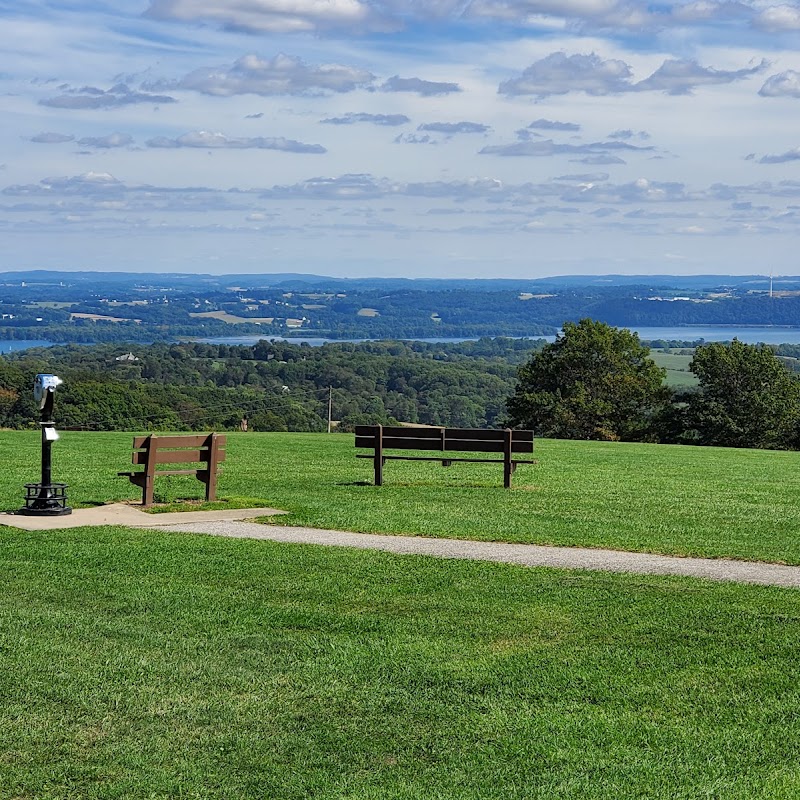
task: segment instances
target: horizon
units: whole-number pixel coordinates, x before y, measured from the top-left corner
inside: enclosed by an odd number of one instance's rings
[[[0,227],[4,236],[5,270],[220,274],[309,273],[339,278],[542,279],[559,276],[792,274],[800,219],[800,140],[794,122],[800,96],[800,4],[680,0],[654,6],[640,0],[447,0],[428,4],[405,0],[302,0],[288,5],[277,0],[94,0],[76,8],[45,0],[4,9],[3,161],[0,165]]]
[[[41,274],[45,276],[67,276],[98,275],[162,278],[232,279],[263,278],[271,277],[289,281],[302,279],[363,282],[379,281],[440,282],[507,282],[518,283],[564,282],[577,285],[584,279],[588,285],[603,283],[614,285],[616,279],[622,284],[627,284],[636,279],[643,279],[646,283],[661,279],[673,279],[677,282],[711,280],[729,278],[734,283],[752,281],[780,283],[800,281],[800,274],[775,275],[752,273],[741,274],[708,272],[685,275],[678,273],[613,273],[544,275],[537,277],[520,277],[500,276],[488,277],[448,276],[419,276],[385,275],[344,276],[306,272],[253,272],[247,273],[225,272],[207,272],[203,273],[178,271],[151,273],[130,270],[43,268],[0,270],[0,278],[11,276],[24,280],[22,276]]]

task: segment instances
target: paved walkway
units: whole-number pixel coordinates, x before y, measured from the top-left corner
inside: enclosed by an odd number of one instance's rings
[[[47,530],[98,525],[119,525],[239,538],[265,539],[280,542],[373,549],[400,554],[414,554],[453,559],[467,559],[556,568],[623,572],[651,575],[673,575],[795,588],[800,588],[800,567],[721,559],[684,558],[608,550],[429,538],[410,536],[365,534],[308,528],[267,525],[245,521],[253,518],[287,513],[276,509],[260,508],[151,514],[131,505],[119,503],[72,511],[71,515],[56,517],[33,517],[0,513],[0,524],[28,530]]]
[[[170,530],[239,538],[265,539],[279,542],[351,547],[363,549],[374,549],[401,554],[415,554],[454,559],[467,559],[546,567],[646,574],[689,576],[719,581],[730,581],[795,588],[800,588],[800,567],[721,559],[684,558],[606,550],[499,543],[389,535],[363,534],[298,527],[284,527],[247,522],[208,521],[191,523],[187,521],[168,526]]]
[[[60,516],[28,516],[11,513],[0,514],[0,524],[27,530],[47,530],[88,526],[113,525],[149,528],[173,525],[179,522],[186,524],[196,522],[219,521],[230,521],[282,514],[287,512],[271,508],[229,509],[210,511],[151,513],[145,512],[138,506],[122,503],[115,503],[88,508],[74,509],[71,514]]]

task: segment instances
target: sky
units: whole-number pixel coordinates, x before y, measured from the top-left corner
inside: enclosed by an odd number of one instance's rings
[[[339,276],[538,277],[573,274],[797,274],[800,215],[800,4],[734,0],[646,3],[635,0],[34,0],[0,0],[3,51],[0,63],[0,233],[3,243],[0,270],[37,269],[212,273],[299,272]]]

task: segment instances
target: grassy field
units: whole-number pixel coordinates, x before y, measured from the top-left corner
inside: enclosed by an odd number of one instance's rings
[[[699,385],[697,378],[689,369],[693,356],[660,350],[651,350],[650,357],[657,365],[666,369],[666,385],[675,388],[686,388]]]
[[[180,798],[404,800],[506,800],[538,798],[790,798],[800,796],[800,730],[795,721],[800,697],[800,592],[663,578],[574,573],[189,535],[101,528],[32,533],[0,528],[0,797],[21,800]]]
[[[243,317],[231,314],[224,311],[212,311],[210,312],[190,313],[189,316],[196,318],[209,318],[219,320],[229,324],[250,323],[257,324],[271,324],[275,321],[273,317]]]
[[[456,464],[449,468],[426,462],[388,462],[383,487],[372,487],[371,461],[356,458],[352,435],[272,434],[228,434],[228,458],[220,483],[220,496],[238,505],[265,504],[291,511],[280,523],[370,532],[407,533],[425,536],[600,547],[685,555],[723,556],[800,564],[800,453],[632,444],[538,440],[536,446],[537,466],[520,466],[511,491],[502,489],[502,465]],[[115,472],[130,468],[131,433],[64,433],[54,447],[55,478],[70,483],[70,501],[79,506],[141,497],[140,492]],[[22,505],[23,483],[38,479],[38,432],[1,432],[0,437],[0,509],[12,510]],[[201,497],[201,484],[188,478],[163,478],[156,481],[157,498],[167,502],[183,497]]]
[[[18,800],[194,799],[233,800],[516,800],[652,798],[800,798],[800,665],[800,591],[672,578],[573,572],[121,528],[83,528],[31,533],[0,525],[0,798]],[[539,466],[519,468],[512,491],[502,489],[501,467],[390,462],[384,488],[370,486],[371,462],[355,458],[351,435],[229,434],[228,459],[220,490],[231,504],[269,503],[293,512],[286,522],[395,533],[600,545],[673,552],[723,553],[799,562],[798,454],[554,441],[537,442]],[[131,434],[66,433],[54,447],[56,478],[71,483],[71,502],[82,505],[135,497],[137,490],[115,473],[129,466]],[[23,482],[37,479],[38,431],[0,433],[0,509],[20,506]],[[161,480],[163,501],[200,495],[198,482],[174,478]]]

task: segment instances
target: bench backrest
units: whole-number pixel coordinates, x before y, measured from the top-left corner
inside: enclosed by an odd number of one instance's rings
[[[502,453],[505,449],[506,431],[494,429],[467,429],[436,427],[417,428],[413,427],[384,427],[376,425],[358,425],[356,429],[355,447],[360,448],[374,448],[379,445],[379,436],[383,449],[436,450],[446,452],[458,451],[473,452]],[[534,445],[533,431],[512,430],[511,453],[532,453]]]
[[[224,461],[226,457],[226,436],[214,433],[194,435],[171,435],[161,436],[153,435],[134,437],[132,461],[133,465],[147,465],[149,450],[155,450],[150,456],[150,464],[199,463],[211,464],[212,457],[214,464]]]

